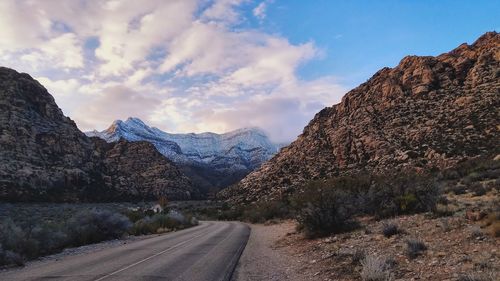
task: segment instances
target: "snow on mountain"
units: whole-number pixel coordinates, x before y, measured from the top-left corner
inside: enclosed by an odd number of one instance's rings
[[[125,121],[117,120],[106,130],[99,132],[94,130],[85,134],[98,137],[110,142],[117,141],[121,138],[131,141],[147,141],[153,144],[163,155],[182,166],[196,166],[196,172],[192,168],[186,174],[191,174],[199,180],[200,177],[210,182],[212,186],[220,188],[227,184],[231,184],[258,167],[278,152],[281,146],[271,142],[266,134],[260,128],[244,128],[222,134],[206,132],[206,133],[171,134],[154,127],[150,127],[138,118],[129,118]],[[225,176],[235,180],[219,179]],[[200,166],[204,172],[199,172]]]

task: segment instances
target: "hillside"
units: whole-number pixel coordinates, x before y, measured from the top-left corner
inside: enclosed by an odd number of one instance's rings
[[[156,197],[160,194],[168,194],[184,199],[189,199],[197,193],[192,187],[191,182],[180,172],[176,166],[158,153],[154,147],[146,143],[131,143],[121,142],[109,146],[101,144],[99,140],[92,140],[80,131],[72,120],[65,116],[52,97],[42,85],[25,73],[19,73],[14,70],[1,67],[0,72],[0,201],[113,201],[133,198],[139,200]],[[151,161],[146,163],[144,159]]]
[[[366,82],[347,93],[339,104],[324,109],[316,114],[297,139],[257,170],[248,175],[237,185],[220,193],[220,197],[234,203],[273,199],[293,192],[301,187],[306,181],[333,177],[337,175],[365,170],[373,172],[379,172],[410,167],[423,170],[444,169],[466,159],[492,152],[499,147],[500,67],[500,33],[490,32],[483,35],[473,45],[463,44],[450,52],[434,57],[407,56],[395,68],[383,68]]]

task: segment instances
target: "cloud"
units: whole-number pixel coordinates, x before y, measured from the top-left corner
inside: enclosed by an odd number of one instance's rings
[[[209,21],[220,22],[224,24],[232,24],[240,22],[240,15],[236,9],[238,5],[248,1],[244,0],[215,0],[210,7],[204,11],[201,17],[204,20]]]
[[[85,130],[90,130],[94,128],[105,128],[110,125],[111,120],[121,119],[123,120],[132,116],[140,118],[147,122],[151,113],[157,108],[160,103],[158,99],[150,96],[146,96],[132,90],[123,86],[115,86],[103,90],[101,94],[83,102],[82,106],[75,110],[71,117],[78,123],[85,124],[79,128]],[[92,127],[87,127],[87,124],[92,124]]]
[[[162,129],[173,132],[225,131],[250,126],[262,127],[277,141],[290,141],[297,135],[318,110],[339,100],[345,90],[333,77],[321,77],[305,80],[297,74],[300,67],[315,59],[321,59],[322,53],[314,42],[291,43],[286,37],[264,32],[245,17],[252,14],[260,21],[266,18],[266,11],[272,1],[265,0],[258,3],[248,0],[152,0],[146,1],[122,0],[53,1],[49,0],[26,1],[5,0],[0,2],[0,63],[31,74],[47,87],[65,113],[75,120],[82,130],[106,128],[113,120],[136,116]]]
[[[266,16],[266,12],[268,4],[272,1],[267,0],[259,3],[252,11],[254,16],[260,20],[264,20]]]

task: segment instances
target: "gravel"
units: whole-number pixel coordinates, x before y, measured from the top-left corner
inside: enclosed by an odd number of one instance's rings
[[[276,243],[290,232],[294,232],[294,224],[288,222],[268,226],[264,225],[250,224],[251,230],[250,238],[237,266],[232,281],[258,281],[279,280],[281,281],[292,280],[296,281],[307,280],[298,273],[301,267],[298,261],[284,250],[284,249],[277,247]]]

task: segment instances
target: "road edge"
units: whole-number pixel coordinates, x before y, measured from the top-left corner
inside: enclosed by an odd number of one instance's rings
[[[229,263],[228,270],[226,270],[226,273],[222,279],[222,281],[228,281],[232,280],[232,278],[237,266],[243,252],[250,238],[251,233],[252,229],[248,224],[242,222],[238,222],[244,224],[247,229],[249,230],[246,238],[244,243],[242,243],[233,257],[232,261]]]

